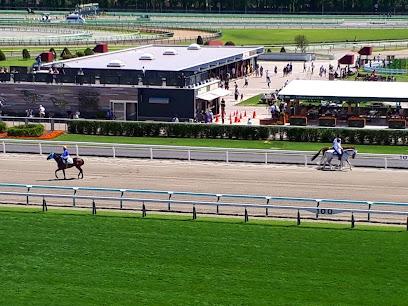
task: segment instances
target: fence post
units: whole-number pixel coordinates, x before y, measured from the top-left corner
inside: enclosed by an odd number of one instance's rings
[[[222,196],[221,194],[220,194],[215,195],[217,196],[217,202],[218,204],[219,203]],[[217,204],[216,209],[217,214],[219,214],[219,205]]]
[[[39,154],[42,155],[42,146],[40,142],[39,145]]]
[[[78,156],[79,158],[80,154],[79,156],[79,151],[78,144],[74,145],[76,146],[76,156]]]
[[[142,208],[142,216],[143,218],[146,217],[146,208],[144,203],[143,201]]]
[[[47,207],[47,206],[45,198],[43,198],[43,202],[42,207],[43,212],[48,210]]]
[[[2,143],[3,147],[3,153],[6,153],[6,148],[4,140]]]
[[[188,149],[188,161],[191,161],[191,151],[192,150]]]
[[[229,153],[227,149],[226,154],[226,161],[228,164],[229,160]]]
[[[124,195],[124,192],[127,190],[125,189],[120,189],[121,195],[121,197],[122,199]],[[120,209],[124,208],[123,207],[123,202],[121,198],[120,202]]]
[[[170,202],[173,192],[168,192],[169,197],[168,198],[168,199]],[[172,203],[168,202],[168,209],[170,212],[171,208],[171,204]]]
[[[150,159],[153,159],[153,148],[150,148]]]
[[[385,169],[387,169],[388,165],[387,164],[387,158],[384,158],[385,165]]]
[[[265,152],[265,164],[268,164],[268,154],[269,153]]]
[[[73,201],[73,207],[77,206],[76,205],[76,201],[75,196],[77,192],[77,190],[80,188],[76,187],[73,187],[74,192],[73,196],[74,194]]]
[[[298,209],[297,214],[297,224],[298,226],[301,225],[300,212]]]
[[[113,158],[116,158],[116,153],[114,145],[112,148],[113,152]]]
[[[247,209],[245,207],[245,217],[244,221],[247,222],[249,221]]]
[[[351,228],[354,228],[355,224],[354,214],[352,212],[351,221]]]
[[[96,211],[96,207],[95,202],[93,199],[92,206],[92,213],[93,215],[97,213]]]
[[[307,156],[306,155],[304,156],[305,160],[305,166],[307,166]]]
[[[266,205],[269,205],[271,197],[266,197],[267,203],[266,201]],[[269,212],[267,207],[265,212],[266,216],[268,216]]]
[[[367,202],[368,204],[368,210],[371,210],[371,205],[372,207],[373,202],[369,202],[371,201]],[[368,213],[368,217],[367,220],[370,221],[370,213]]]
[[[193,220],[196,220],[197,218],[195,205],[193,205]]]
[[[316,212],[316,220],[319,216],[319,209],[318,209],[320,205],[321,200],[320,199],[316,199],[317,204],[316,209],[317,207]]]
[[[54,119],[51,119],[50,122],[51,128],[50,126],[52,132],[53,131],[55,130],[55,123]]]
[[[32,186],[33,185],[26,185],[27,189],[27,193],[29,193]],[[26,204],[29,204],[29,195],[27,195],[26,198]]]

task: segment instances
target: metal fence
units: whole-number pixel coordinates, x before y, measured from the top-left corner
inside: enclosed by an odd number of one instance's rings
[[[316,165],[317,161],[312,161],[311,159],[315,152],[305,151],[271,150],[232,148],[199,147],[181,146],[151,145],[108,143],[78,142],[70,142],[39,140],[3,139],[0,142],[0,152],[5,153],[13,153],[48,154],[51,152],[59,152],[62,145],[68,145],[71,149],[71,153],[80,156],[89,156],[138,158],[151,159],[167,159],[193,161],[239,162],[271,164]],[[357,154],[356,158],[350,161],[354,166],[384,168],[393,168],[408,169],[408,155],[390,154],[374,154],[365,153]]]
[[[220,194],[167,191],[126,189],[73,187],[12,184],[0,183],[2,204],[25,205],[42,205],[45,211],[49,206],[86,209],[92,209],[93,214],[98,209],[141,211],[144,217],[147,211],[181,213],[192,213],[195,220],[197,214],[214,215],[244,216],[247,222],[250,216],[297,219],[299,225],[302,219],[351,222],[353,228],[355,222],[394,224],[407,225],[408,203],[363,201],[266,196],[256,195]],[[33,189],[47,190],[47,192],[32,193]],[[27,189],[22,192],[14,190]],[[4,189],[13,191],[3,191]]]

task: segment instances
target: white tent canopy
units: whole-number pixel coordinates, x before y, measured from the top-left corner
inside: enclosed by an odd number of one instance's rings
[[[406,82],[363,81],[331,81],[309,80],[295,80],[291,82],[278,93],[281,99],[311,99],[332,100],[349,101],[353,102],[372,101],[395,102],[408,102],[408,83]]]
[[[197,98],[200,99],[208,101],[214,100],[214,99],[225,96],[231,94],[231,92],[222,88],[216,88],[216,89],[197,95]]]

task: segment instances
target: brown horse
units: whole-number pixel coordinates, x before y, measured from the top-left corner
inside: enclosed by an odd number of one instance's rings
[[[322,152],[323,157],[325,153],[325,152],[330,149],[332,148],[330,147],[325,147],[321,149],[320,148],[319,152],[314,155],[311,159],[311,161],[315,160],[320,154]],[[343,150],[351,149],[355,149],[355,147],[353,146],[346,146],[342,148],[344,149]]]
[[[66,179],[65,173],[65,169],[70,168],[75,166],[79,171],[78,178],[79,179],[81,174],[81,178],[83,178],[83,171],[80,167],[84,165],[84,163],[83,159],[79,158],[73,158],[73,164],[66,164],[64,163],[62,158],[59,154],[51,152],[47,158],[47,160],[52,159],[52,158],[57,162],[58,168],[55,172],[56,179],[57,177],[58,179],[57,172],[58,171],[62,170],[64,175],[64,179]]]

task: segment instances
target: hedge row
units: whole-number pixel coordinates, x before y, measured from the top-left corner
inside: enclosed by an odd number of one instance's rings
[[[41,124],[26,124],[28,125],[23,124],[25,125],[20,125],[8,128],[7,131],[8,136],[29,137],[37,137],[41,136],[44,132],[45,130],[43,125]]]
[[[408,131],[402,130],[374,130],[364,129],[330,128],[295,127],[279,126],[259,126],[237,125],[202,124],[151,122],[84,120],[70,120],[68,123],[68,131],[74,134],[105,135],[139,137],[167,137],[190,138],[205,138],[238,139],[252,140],[267,139],[287,140],[301,142],[332,142],[335,136],[338,135],[342,138],[342,143],[364,144],[395,145],[403,145],[408,144]]]
[[[5,122],[0,122],[0,133],[2,133],[6,132],[7,128],[7,126]]]

